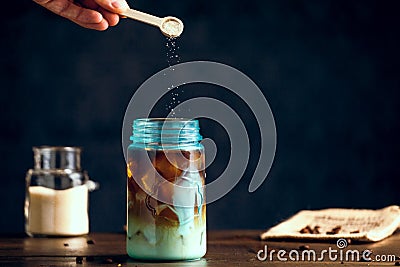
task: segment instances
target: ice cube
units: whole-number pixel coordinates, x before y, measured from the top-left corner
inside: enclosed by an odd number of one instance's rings
[[[165,205],[159,205],[157,208],[157,212],[158,216],[163,217],[172,222],[179,223],[179,218],[177,213],[175,209],[169,205],[163,204]]]
[[[156,156],[155,163],[155,167],[159,174],[163,176],[163,178],[171,182],[175,181],[176,177],[179,177],[184,169],[189,165],[187,161],[184,157],[177,158],[181,154],[174,151],[157,151]]]
[[[178,215],[180,224],[179,231],[181,234],[185,234],[189,231],[194,228],[194,217],[202,213],[203,196],[202,189],[202,178],[198,171],[193,171],[185,170],[181,177],[180,176],[175,184],[181,187],[175,189],[173,196],[173,201],[174,207]]]
[[[198,170],[204,170],[204,164],[205,160],[204,159],[204,154],[200,151],[202,150],[191,150],[189,151],[181,150],[182,155],[188,160],[189,160],[190,165],[190,169],[193,171]]]

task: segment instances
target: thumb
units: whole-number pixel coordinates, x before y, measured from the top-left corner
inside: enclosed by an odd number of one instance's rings
[[[129,8],[129,6],[125,0],[95,0],[96,3],[105,9],[111,12],[115,13],[119,13]]]

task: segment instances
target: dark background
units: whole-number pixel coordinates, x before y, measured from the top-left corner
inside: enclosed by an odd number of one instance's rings
[[[159,15],[176,15],[185,22],[185,31],[179,42],[182,61],[207,60],[228,64],[244,72],[260,86],[272,109],[276,120],[278,141],[276,158],[268,178],[257,192],[251,194],[247,192],[257,153],[257,138],[253,138],[252,163],[241,181],[230,194],[208,206],[208,229],[235,228],[267,228],[303,209],[316,209],[330,207],[379,208],[400,202],[399,184],[400,172],[400,42],[399,1],[313,1],[253,0],[245,1],[223,0],[216,1],[136,0],[129,3],[132,7]],[[118,26],[103,32],[87,30],[51,13],[30,1],[15,1],[14,5],[2,3],[0,56],[1,103],[0,139],[1,169],[0,201],[1,205],[0,232],[23,232],[24,177],[27,170],[33,167],[31,147],[39,145],[75,145],[84,147],[83,165],[93,179],[101,183],[101,189],[90,196],[91,231],[120,231],[125,221],[125,166],[121,144],[121,125],[126,106],[136,89],[153,74],[167,66],[165,38],[156,28],[125,19]],[[244,116],[247,112],[240,102],[220,88],[204,86],[205,92],[199,93],[200,87],[186,88],[188,95],[214,95],[226,101]],[[215,137],[215,142],[226,149],[223,131],[213,123],[205,121],[201,127],[206,137]],[[211,180],[223,169],[226,156],[221,148],[217,162],[206,172]],[[249,123],[250,134],[257,136],[258,130],[250,115],[246,117]],[[157,112],[166,112],[162,104]]]

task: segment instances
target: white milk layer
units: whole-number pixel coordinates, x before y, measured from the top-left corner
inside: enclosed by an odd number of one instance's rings
[[[29,187],[29,197],[30,201],[29,208],[29,217],[27,227],[27,232],[31,234],[71,236],[86,234],[89,232],[88,214],[88,186],[82,185],[64,190],[56,190],[39,186],[33,186]]]
[[[206,228],[205,224],[200,226],[194,227],[182,234],[179,227],[157,226],[153,224],[141,224],[129,219],[127,245],[127,252],[130,257],[145,260],[156,260],[160,259],[165,260],[189,260],[198,259],[204,256],[206,252]]]

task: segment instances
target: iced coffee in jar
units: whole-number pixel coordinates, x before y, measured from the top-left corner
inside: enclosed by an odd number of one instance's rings
[[[197,120],[174,119],[139,119],[134,121],[133,126],[132,144],[128,148],[127,171],[128,175],[127,188],[127,251],[129,256],[137,259],[148,260],[191,260],[203,257],[206,252],[206,212],[204,187],[205,181],[205,172],[204,147],[199,143],[202,138],[199,132],[199,124]]]

